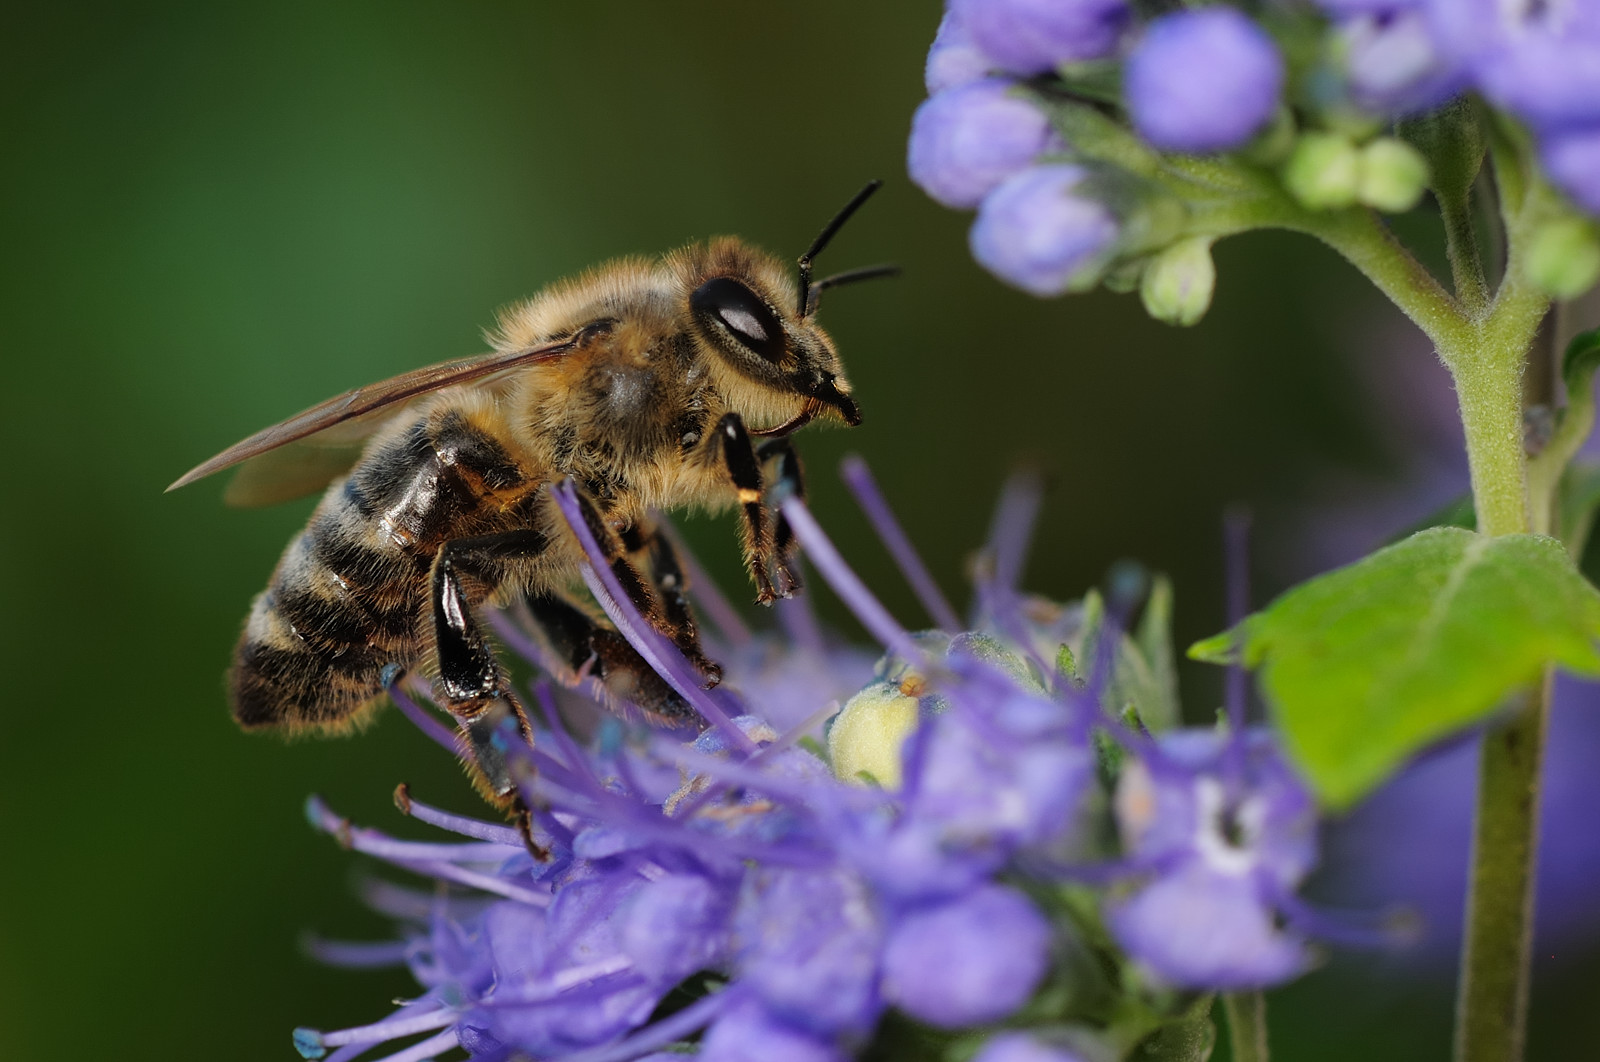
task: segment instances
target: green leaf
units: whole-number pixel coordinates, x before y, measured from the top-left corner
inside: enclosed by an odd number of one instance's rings
[[[1355,563],[1295,588],[1230,632],[1199,643],[1189,651],[1197,659],[1226,663],[1242,647],[1244,664],[1261,668],[1261,684],[1290,751],[1326,805],[1346,807],[1382,781],[1416,750],[1491,713],[1510,692],[1533,680],[1547,662],[1588,674],[1600,673],[1600,594],[1579,575],[1562,543],[1552,538],[1522,534],[1489,538],[1460,528],[1426,530]]]

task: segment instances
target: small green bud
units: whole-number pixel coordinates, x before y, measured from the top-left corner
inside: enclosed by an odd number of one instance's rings
[[[1303,204],[1314,209],[1330,209],[1348,206],[1355,202],[1360,181],[1361,154],[1349,140],[1339,135],[1326,133],[1308,133],[1300,138],[1283,170],[1283,178],[1286,188]]]
[[[1469,192],[1481,167],[1486,148],[1485,137],[1473,103],[1467,97],[1458,97],[1451,102],[1433,111],[1402,120],[1397,127],[1398,134],[1422,153],[1429,166],[1431,186],[1443,197],[1463,200]]]
[[[919,701],[894,683],[880,682],[868,686],[850,699],[832,720],[827,735],[829,756],[835,775],[846,782],[862,782],[864,777],[870,777],[889,790],[897,790],[901,783],[901,747],[918,723]]]
[[[1081,679],[1076,658],[1070,646],[1062,642],[1058,649],[1056,659],[1056,667],[1058,674],[1075,684],[1081,684]]]
[[[1216,270],[1210,251],[1212,240],[1204,237],[1192,237],[1177,242],[1151,259],[1144,272],[1140,288],[1142,303],[1151,317],[1169,324],[1187,327],[1196,324],[1209,308],[1215,288]]]
[[[1102,283],[1107,290],[1117,294],[1126,294],[1138,289],[1145,266],[1145,260],[1138,260],[1121,262],[1111,268],[1104,277]]]
[[[1407,211],[1417,204],[1428,185],[1429,175],[1428,165],[1421,153],[1405,142],[1391,137],[1383,137],[1370,142],[1361,151],[1360,175],[1357,195],[1361,203],[1393,214]]]
[[[1593,225],[1577,218],[1567,217],[1545,222],[1534,231],[1528,245],[1525,262],[1526,273],[1532,283],[1543,292],[1557,299],[1571,299],[1589,290],[1600,277],[1600,239]]]

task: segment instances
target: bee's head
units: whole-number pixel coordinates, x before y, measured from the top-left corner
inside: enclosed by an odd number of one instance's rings
[[[798,292],[793,274],[777,260],[732,238],[713,242],[695,264],[687,298],[697,332],[719,359],[734,371],[730,399],[756,416],[781,421],[768,427],[751,426],[751,435],[785,435],[819,416],[830,416],[854,427],[862,417],[850,393],[833,341],[814,321],[819,293],[829,287],[894,271],[887,267],[858,270],[812,283],[811,262],[848,217],[876,190],[879,182],[872,182],[841,211],[800,259]]]

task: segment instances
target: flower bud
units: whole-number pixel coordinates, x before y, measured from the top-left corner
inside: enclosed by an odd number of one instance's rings
[[[985,198],[968,239],[975,259],[1000,278],[1035,295],[1046,297],[1090,288],[1097,282],[1119,240],[1119,221],[1105,205],[1077,190],[1087,173],[1082,168],[1065,163],[1033,166],[1008,179]]]
[[[912,180],[943,205],[959,209],[975,207],[992,189],[1033,162],[1041,153],[1060,147],[1047,117],[1037,106],[1015,94],[1015,83],[1006,79],[987,78],[941,91],[920,105],[913,117],[908,150],[908,169]]]
[[[1001,68],[1023,76],[1045,73],[1062,63],[1099,58],[1113,53],[1130,15],[1127,0],[950,0],[949,9],[961,20],[974,43]]]
[[[1566,217],[1545,222],[1534,231],[1528,245],[1525,269],[1530,280],[1539,289],[1556,299],[1571,299],[1586,292],[1600,277],[1600,239],[1592,224],[1574,217]]]
[[[1357,197],[1363,204],[1391,213],[1405,212],[1415,206],[1428,185],[1429,173],[1427,162],[1415,148],[1396,138],[1384,137],[1373,141],[1362,149]]]
[[[939,1028],[951,1029],[995,1022],[1014,1012],[1028,1000],[1048,970],[1051,924],[1022,893],[1004,886],[986,885],[948,903],[919,908],[903,916],[886,944],[883,976],[885,997],[916,1019]]]
[[[1123,90],[1134,127],[1145,141],[1160,149],[1199,153],[1227,150],[1242,146],[1270,122],[1277,110],[1285,76],[1284,63],[1271,37],[1248,17],[1233,8],[1222,6],[1165,15],[1153,21],[1127,60]]]
[[[947,89],[981,80],[993,69],[994,63],[976,47],[954,13],[947,11],[939,26],[925,63],[925,84],[930,96]]]
[[[828,749],[835,775],[845,781],[862,782],[869,776],[888,790],[898,789],[901,783],[901,747],[918,722],[918,699],[904,693],[897,683],[879,682],[868,686],[852,697],[832,720],[828,733]]]
[[[1210,251],[1212,239],[1203,237],[1192,237],[1180,241],[1151,258],[1144,271],[1140,287],[1141,300],[1148,314],[1154,319],[1178,326],[1190,326],[1198,323],[1209,307],[1215,290],[1216,270]]]
[[[1301,137],[1284,168],[1283,179],[1288,190],[1303,204],[1314,209],[1330,209],[1348,206],[1356,201],[1361,175],[1361,154],[1350,141],[1341,136],[1325,133],[1308,133]]]

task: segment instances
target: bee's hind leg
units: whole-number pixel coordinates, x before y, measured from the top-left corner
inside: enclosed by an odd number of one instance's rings
[[[452,540],[441,546],[433,564],[431,594],[439,678],[434,686],[443,706],[457,719],[468,746],[477,782],[491,800],[520,814],[524,811],[506,750],[497,737],[508,722],[531,746],[532,730],[526,711],[512,690],[472,610],[472,601],[501,583],[509,563],[536,558],[549,544],[544,534],[534,529],[520,529],[497,534]]]
[[[570,669],[568,680],[585,673],[599,680],[610,696],[624,700],[645,712],[672,723],[696,718],[694,710],[643,658],[619,633],[598,623],[575,604],[552,592],[529,595],[524,602],[542,640],[560,663]]]

